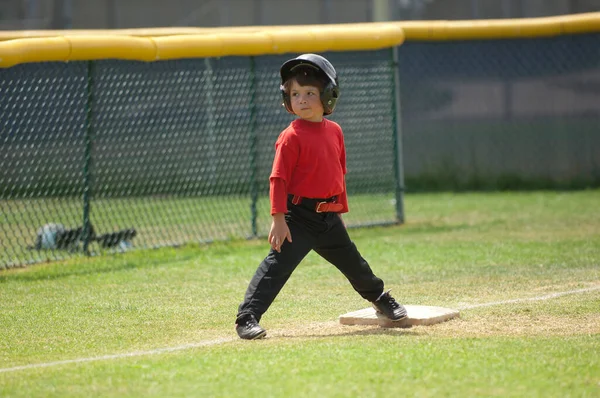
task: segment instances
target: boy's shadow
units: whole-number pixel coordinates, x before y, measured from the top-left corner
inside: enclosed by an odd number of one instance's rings
[[[352,328],[351,326],[341,326],[342,330],[338,329],[334,330],[327,330],[304,333],[294,333],[294,334],[283,331],[275,331],[271,334],[272,338],[282,339],[325,338],[329,338],[339,336],[343,337],[352,336],[375,336],[382,335],[403,337],[420,336],[424,334],[423,332],[409,326],[405,327],[386,328],[374,325],[369,327],[362,327],[359,329]]]

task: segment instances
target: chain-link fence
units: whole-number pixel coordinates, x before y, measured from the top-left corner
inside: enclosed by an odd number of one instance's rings
[[[400,65],[405,174],[407,191],[450,189],[489,189],[582,188],[600,185],[600,50],[600,34],[584,34],[551,38],[449,42],[407,42],[400,49]]]
[[[233,57],[152,62],[102,61],[24,64],[0,71],[0,268],[88,253],[151,247],[267,235],[269,224],[268,180],[277,136],[292,119],[282,107],[279,91],[279,66],[292,55],[281,56]],[[345,219],[350,226],[392,223],[397,221],[396,189],[398,183],[392,49],[325,54],[337,68],[343,93],[333,118],[341,123],[346,137],[349,174],[347,180],[352,212]]]
[[[23,64],[0,71],[0,268],[82,254],[267,235],[269,224],[268,180],[276,136],[292,119],[280,105],[278,69],[289,56],[231,57],[152,62],[103,61]],[[338,70],[343,93],[333,117],[344,129],[348,155],[348,187],[351,211],[345,219],[350,226],[392,223],[402,219],[402,182],[405,178],[408,191],[451,189],[572,188],[600,187],[600,34],[583,34],[551,38],[446,42],[409,42],[398,48],[399,66],[394,68],[393,50],[325,53]],[[400,113],[396,113],[394,74],[400,75]]]

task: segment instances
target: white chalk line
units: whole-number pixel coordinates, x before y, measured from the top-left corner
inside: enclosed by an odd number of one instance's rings
[[[143,356],[147,356],[179,351],[195,348],[217,345],[237,340],[237,338],[221,338],[219,339],[209,340],[177,346],[143,351],[83,358],[42,363],[18,366],[9,368],[0,368],[0,373],[5,373],[23,370],[43,368],[64,365],[99,361],[106,360],[127,358]],[[593,287],[554,293],[542,296],[507,300],[463,306],[458,308],[460,310],[465,310],[484,307],[533,301],[540,301],[547,300],[567,295],[591,292],[600,290],[600,286]]]
[[[22,370],[42,368],[69,364],[91,362],[105,360],[127,358],[131,357],[146,356],[178,351],[207,346],[211,346],[233,341],[236,339],[232,338],[219,338],[221,339],[209,340],[177,346],[156,349],[144,351],[139,351],[127,353],[108,355],[59,361],[43,363],[26,365],[0,369],[0,373],[4,373]]]
[[[463,306],[458,308],[460,310],[465,310],[477,308],[508,304],[518,303],[532,301],[541,301],[556,298],[567,295],[590,292],[600,290],[600,285],[592,287],[568,291],[554,293],[542,296],[533,297],[529,298],[524,298],[514,299],[492,302],[477,304]]]

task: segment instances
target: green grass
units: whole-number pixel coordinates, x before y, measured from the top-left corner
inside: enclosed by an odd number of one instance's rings
[[[251,342],[237,340],[232,323],[249,279],[269,248],[264,240],[235,240],[204,245],[190,245],[177,249],[168,248],[89,258],[80,258],[0,272],[0,369],[27,365],[180,346],[224,339],[221,343],[154,354],[0,372],[0,390],[3,397],[133,396],[296,397],[314,396],[325,397],[433,396],[600,397],[600,289],[538,301],[530,301],[461,310],[461,318],[437,325],[407,329],[385,329],[367,326],[340,326],[336,319],[341,314],[368,306],[334,267],[312,254],[301,264],[261,322],[270,334],[266,340]],[[427,194],[406,195],[407,224],[401,226],[354,229],[350,233],[365,258],[398,299],[407,304],[439,305],[453,308],[519,298],[533,298],[555,293],[600,286],[600,190],[570,192]]]

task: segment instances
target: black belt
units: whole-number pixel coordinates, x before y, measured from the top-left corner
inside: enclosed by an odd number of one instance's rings
[[[331,212],[339,212],[343,210],[343,205],[339,203],[336,203],[337,199],[337,195],[329,198],[309,198],[303,197],[296,195],[289,194],[288,197],[292,204],[297,205],[313,210],[318,213]]]

